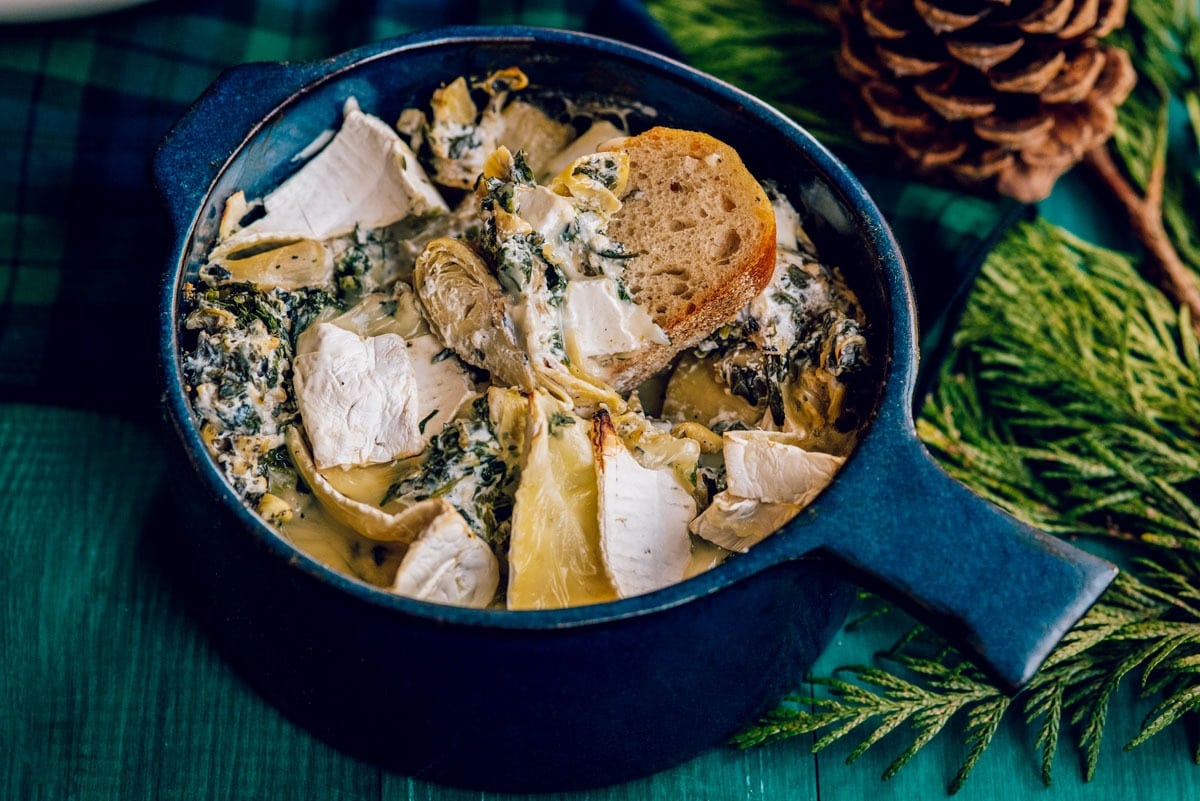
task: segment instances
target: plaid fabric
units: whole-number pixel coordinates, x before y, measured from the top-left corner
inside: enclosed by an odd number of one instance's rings
[[[521,0],[400,0],[211,2],[161,0],[88,20],[0,26],[0,399],[79,406],[141,416],[155,407],[155,307],[167,232],[165,217],[147,175],[150,155],[171,124],[224,68],[245,61],[305,60],[328,56],[361,44],[420,28],[463,23],[520,23],[589,30],[661,49],[671,46],[636,0],[589,2]],[[882,182],[876,187],[918,274],[925,263],[954,264],[926,285],[952,289],[978,265],[981,244],[991,240],[998,219],[991,205],[971,213],[967,199]],[[944,299],[926,308],[944,308]]]

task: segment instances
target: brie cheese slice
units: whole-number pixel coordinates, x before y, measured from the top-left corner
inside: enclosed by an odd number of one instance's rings
[[[732,495],[774,503],[807,505],[829,484],[836,472],[845,461],[845,457],[806,450],[798,444],[803,440],[799,435],[770,431],[746,430],[724,432],[723,444],[728,490]]]
[[[352,97],[346,103],[342,125],[332,141],[298,171],[262,200],[266,214],[233,235],[237,238],[259,233],[286,234],[304,238],[324,240],[351,233],[358,227],[369,230],[384,227],[405,218],[437,211],[448,212],[448,207],[426,175],[415,154],[385,122],[361,111]]]
[[[690,492],[682,485],[670,467],[653,470],[642,467],[620,439],[607,412],[601,410],[593,420],[593,439],[597,468],[601,551],[605,568],[620,597],[629,597],[653,591],[682,580],[690,560],[689,522],[696,516],[696,504]]]
[[[728,550],[743,553],[783,526],[799,513],[802,507],[798,504],[762,502],[756,499],[739,497],[723,490],[715,495],[709,507],[690,523],[690,531],[705,540]]]
[[[666,335],[643,308],[634,303],[620,298],[614,281],[606,277],[576,279],[568,283],[563,308],[563,333],[568,353],[574,357],[591,361],[633,352],[651,344],[669,344]]]
[[[475,397],[474,384],[469,375],[454,357],[446,358],[446,349],[434,334],[426,334],[407,340],[408,353],[413,367],[417,387],[418,425],[421,436],[426,443],[441,432],[446,423],[455,418],[462,407]]]
[[[392,590],[399,595],[442,604],[480,608],[488,606],[494,597],[499,583],[499,563],[487,543],[473,533],[460,513],[450,510],[433,519],[408,550],[399,566]]]
[[[419,429],[418,396],[415,372],[403,338],[393,333],[364,338],[330,323],[319,323],[309,340],[312,350],[299,354],[294,361],[294,386],[303,422],[311,444],[315,463],[320,470],[333,466],[373,464],[419,453],[425,445]]]

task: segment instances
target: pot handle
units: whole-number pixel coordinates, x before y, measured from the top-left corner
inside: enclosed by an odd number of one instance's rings
[[[202,205],[206,193],[219,172],[242,143],[275,108],[294,95],[326,66],[321,62],[304,63],[252,63],[232,67],[222,72],[170,130],[155,152],[151,168],[154,181],[168,209],[172,223],[177,232],[187,231],[193,222],[192,217]]]
[[[974,654],[978,664],[1011,690],[1024,686],[1071,627],[1081,618],[1116,576],[1116,566],[1019,521],[983,499],[949,476],[928,454],[909,427],[910,436],[889,438],[887,448],[875,448],[874,458],[861,460],[871,471],[850,482],[837,481],[828,489],[841,497],[833,506],[848,512],[819,522],[822,546],[859,573],[881,584],[927,623]]]

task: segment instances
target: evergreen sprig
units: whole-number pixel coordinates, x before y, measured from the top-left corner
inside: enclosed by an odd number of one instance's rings
[[[801,124],[825,145],[843,157],[864,149],[852,131],[841,96],[827,85],[840,34],[827,23],[780,0],[651,0],[646,7],[672,36],[692,64],[727,81],[768,102]],[[824,76],[820,84],[814,85],[813,76]]]
[[[918,433],[952,475],[1025,521],[1062,535],[1100,537],[1136,547],[1139,553],[1096,607],[1072,630],[1028,686],[1010,700],[952,648],[921,628],[915,629],[875,665],[843,667],[836,678],[814,678],[817,694],[797,696],[738,736],[735,744],[747,746],[802,734],[817,734],[814,752],[864,731],[853,760],[891,731],[906,730],[910,741],[884,774],[889,778],[956,717],[962,718],[968,753],[948,789],[957,792],[985,751],[1005,714],[1015,705],[1036,731],[1046,783],[1065,729],[1072,732],[1089,780],[1095,771],[1112,696],[1127,676],[1138,671],[1143,694],[1162,697],[1128,747],[1135,747],[1200,708],[1200,542],[1200,365],[1200,352],[1186,310],[1177,310],[1141,279],[1129,258],[1088,244],[1041,220],[1016,227],[989,257],[967,304],[955,341],[955,355],[943,365],[940,380],[918,420]]]
[[[923,658],[904,652],[924,629],[916,629],[906,642],[881,659],[892,664],[888,667],[858,665],[841,668],[838,673],[852,677],[852,681],[834,677],[817,677],[811,681],[826,692],[822,695],[790,695],[783,705],[734,738],[734,745],[745,748],[799,735],[818,734],[811,751],[817,753],[865,726],[870,730],[846,758],[848,763],[855,761],[887,735],[905,726],[913,733],[908,745],[889,765],[881,778],[890,779],[957,716],[964,717],[968,753],[951,786],[953,792],[961,785],[990,742],[1012,700],[988,682],[972,666],[946,649],[935,658]]]
[[[943,366],[937,393],[927,401],[917,432],[954,475],[1015,515],[1054,533],[1109,536],[1170,549],[1200,550],[1200,424],[1200,349],[1186,310],[1176,309],[1141,279],[1129,258],[1088,244],[1042,221],[1020,226],[998,246],[984,266],[953,340],[959,357]]]
[[[895,647],[879,656],[879,665],[843,667],[835,677],[817,677],[811,681],[820,694],[794,695],[734,739],[735,746],[750,747],[800,735],[815,735],[813,754],[857,733],[861,739],[846,759],[852,763],[891,732],[906,731],[909,744],[892,760],[882,778],[889,779],[954,720],[961,720],[967,752],[948,789],[951,794],[960,789],[992,740],[1005,715],[1017,708],[1027,724],[1036,727],[1042,779],[1048,785],[1065,724],[1083,757],[1085,778],[1091,779],[1097,766],[1110,701],[1126,676],[1140,673],[1139,690],[1145,696],[1162,695],[1126,748],[1136,747],[1188,714],[1200,711],[1200,588],[1200,564],[1188,557],[1161,554],[1138,560],[1134,571],[1121,574],[1104,598],[1073,629],[1027,687],[1011,698],[994,686],[958,652],[922,627],[913,627]],[[1192,758],[1200,763],[1200,750]]]

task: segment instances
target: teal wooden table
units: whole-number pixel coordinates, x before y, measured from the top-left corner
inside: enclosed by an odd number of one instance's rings
[[[313,58],[401,31],[423,2],[311,3],[188,4],[161,2],[92,21],[0,28],[0,529],[7,552],[0,567],[0,799],[436,799],[501,798],[418,782],[345,756],[292,724],[241,680],[202,630],[178,582],[190,567],[175,560],[171,543],[180,526],[164,473],[168,451],[155,402],[153,304],[165,228],[144,176],[150,147],[184,106],[227,64],[254,59]],[[952,732],[937,739],[895,778],[883,784],[879,777],[903,744],[884,740],[853,765],[843,764],[848,747],[837,746],[814,758],[804,737],[747,752],[720,747],[670,771],[628,784],[549,798],[578,799],[939,799],[964,755],[963,739]],[[1200,798],[1185,736],[1174,728],[1128,755],[1120,749],[1146,710],[1130,696],[1115,703],[1096,779],[1084,784],[1067,748],[1060,755],[1053,788],[1043,788],[1031,732],[1011,722],[1002,730],[957,799],[1152,799],[1167,801]],[[434,3],[423,24],[474,19],[587,27],[589,3]],[[867,628],[840,634],[816,670],[863,661],[897,634],[893,628]],[[1067,185],[1047,209],[1089,224]]]
[[[167,562],[178,519],[163,478],[165,451],[161,433],[153,423],[133,422],[105,414],[7,402],[0,406],[0,440],[6,447],[0,466],[0,526],[8,550],[0,587],[0,799],[356,799],[508,799],[417,782],[345,756],[296,727],[240,680],[205,636],[172,578],[188,567]],[[677,768],[630,784],[552,798],[589,801],[637,799],[775,800],[934,799],[942,796],[964,753],[963,741],[952,734],[940,737],[893,779],[883,784],[879,777],[901,746],[884,740],[852,766],[843,763],[847,750],[840,746],[812,757],[805,737],[745,752],[721,747]],[[1144,709],[1125,696],[1116,702],[1096,779],[1085,785],[1065,748],[1051,789],[1040,785],[1038,756],[1027,729],[1012,725],[1003,730],[957,797],[966,801],[1195,800],[1200,788],[1184,735],[1172,729],[1131,753],[1121,753],[1120,733],[1133,733]],[[867,661],[896,631],[868,629],[839,636],[823,658],[824,666]]]

